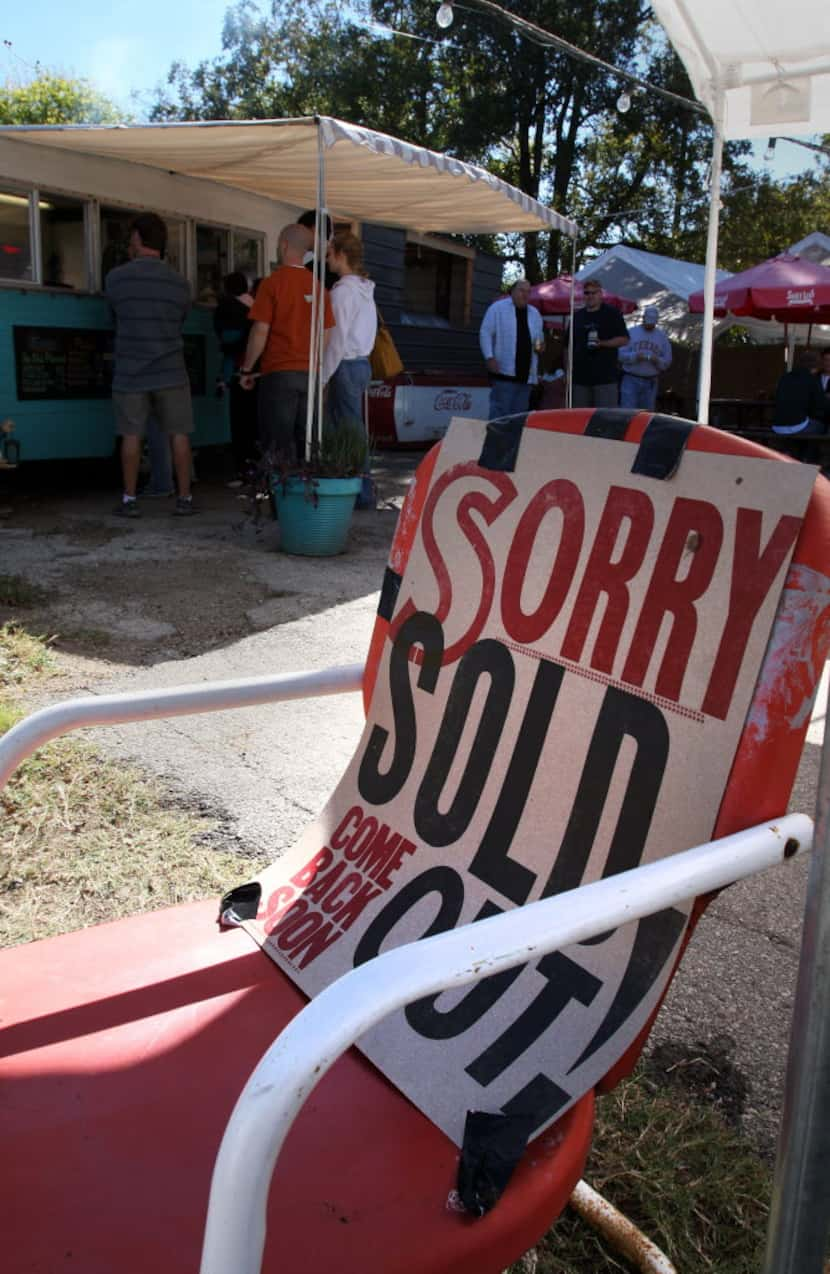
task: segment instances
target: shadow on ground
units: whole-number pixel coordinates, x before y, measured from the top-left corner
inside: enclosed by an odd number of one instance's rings
[[[279,552],[279,526],[268,513],[257,525],[246,493],[227,486],[227,460],[221,452],[207,451],[198,456],[194,500],[200,512],[190,519],[174,518],[172,498],[141,500],[142,519],[125,523],[112,514],[118,500],[117,474],[111,461],[24,466],[14,475],[4,475],[0,501],[0,578],[16,577],[37,594],[24,603],[0,596],[0,623],[14,621],[33,633],[50,637],[57,648],[117,664],[147,665],[191,657],[229,645],[251,633],[276,627],[378,591],[400,507],[421,454],[385,452],[374,459],[379,508],[354,513],[347,552],[335,558],[294,557]]]

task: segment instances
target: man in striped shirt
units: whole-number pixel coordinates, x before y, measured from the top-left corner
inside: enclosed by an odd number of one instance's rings
[[[163,260],[167,238],[165,222],[154,213],[142,213],[132,222],[129,246],[131,261],[108,272],[104,289],[115,319],[115,356],[112,392],[117,432],[121,437],[123,496],[115,513],[127,517],[140,517],[136,495],[141,446],[151,412],[163,433],[170,438],[178,489],[174,514],[188,517],[193,511],[190,489],[191,453],[189,434],[194,430],[189,382],[184,360],[182,327],[191,305],[189,283]]]

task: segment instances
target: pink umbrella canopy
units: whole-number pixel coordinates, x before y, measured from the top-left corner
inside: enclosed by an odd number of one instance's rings
[[[570,311],[571,275],[563,274],[554,279],[535,285],[530,290],[529,303],[535,306],[543,316],[558,315],[567,315]],[[610,292],[604,292],[602,300],[629,315],[637,308],[637,302]],[[583,286],[576,280],[574,287],[574,302],[576,309],[584,306]]]
[[[715,293],[715,315],[720,317],[728,312],[736,316],[776,320],[782,323],[830,323],[830,268],[790,254],[783,254],[718,282]],[[702,314],[704,307],[703,294],[702,290],[688,295],[689,312]]]

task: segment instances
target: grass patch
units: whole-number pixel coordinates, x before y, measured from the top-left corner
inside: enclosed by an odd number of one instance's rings
[[[756,1274],[762,1263],[772,1182],[771,1170],[745,1138],[727,1126],[717,1111],[662,1086],[649,1075],[648,1062],[635,1076],[598,1101],[596,1127],[584,1178],[659,1246],[683,1274]],[[537,1248],[537,1274],[608,1274],[635,1269],[569,1208]]]
[[[47,591],[40,587],[33,585],[20,575],[8,575],[0,574],[0,605],[12,607],[21,607],[34,606],[45,602],[48,597]]]
[[[199,842],[214,832],[217,823],[184,810],[165,807],[159,800],[156,786],[125,765],[103,761],[92,748],[69,738],[51,744],[24,763],[0,797],[5,842],[0,868],[0,945],[8,946],[169,905],[214,895],[260,870],[268,859],[217,851]]]
[[[105,761],[90,746],[73,736],[49,744],[25,762],[0,794],[3,847],[0,857],[0,946],[8,946],[168,905],[215,895],[258,871],[268,859],[217,851],[207,843],[216,837],[217,822],[159,800],[158,785],[123,764]],[[54,660],[45,641],[9,624],[0,627],[0,735],[20,717],[24,689],[54,669]]]
[[[48,647],[51,639],[33,635],[20,625],[11,622],[0,625],[0,695],[14,695],[31,677],[54,671],[54,663]]]

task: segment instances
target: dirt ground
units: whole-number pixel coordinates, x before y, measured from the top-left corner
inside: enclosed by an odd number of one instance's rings
[[[267,511],[258,526],[246,494],[225,485],[226,460],[219,452],[198,456],[194,500],[200,512],[190,520],[172,517],[172,498],[142,500],[142,520],[125,522],[112,515],[118,498],[117,474],[109,464],[34,466],[0,477],[0,575],[21,575],[34,591],[25,605],[0,603],[0,623],[15,619],[33,632],[51,637],[60,657],[62,691],[90,681],[97,672],[108,679],[116,666],[146,667],[164,661],[185,660],[234,643],[254,632],[279,626],[379,588],[397,516],[410,476],[421,456],[417,453],[388,453],[376,459],[379,509],[354,514],[347,554],[329,560],[292,557],[279,553],[279,527]]]

